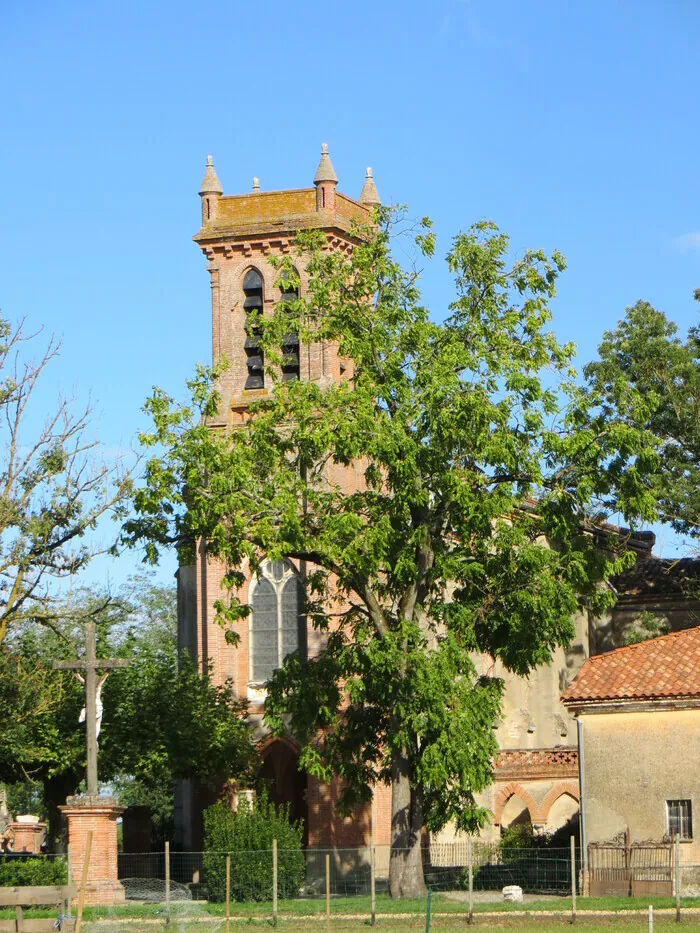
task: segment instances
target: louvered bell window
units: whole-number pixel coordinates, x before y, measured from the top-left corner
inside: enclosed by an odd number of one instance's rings
[[[298,334],[291,332],[284,337],[282,348],[282,364],[281,366],[283,383],[300,379],[300,364],[299,343]],[[292,288],[282,281],[282,291],[281,298],[282,302],[290,302],[298,299],[299,293],[298,288]]]
[[[286,561],[278,561],[263,566],[263,576],[255,585],[251,603],[250,644],[250,675],[252,683],[264,685],[270,678],[274,670],[281,666],[288,655],[298,651],[304,657],[306,648],[303,586],[298,576]]]
[[[245,389],[256,389],[264,387],[264,365],[263,352],[260,346],[260,330],[251,319],[252,315],[262,315],[263,309],[263,278],[257,269],[251,268],[245,273],[242,284],[244,297],[243,304],[246,315],[246,338],[244,345],[246,356],[247,374]]]

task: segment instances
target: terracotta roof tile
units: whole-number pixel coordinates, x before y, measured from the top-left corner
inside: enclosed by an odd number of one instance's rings
[[[700,696],[700,625],[685,630],[591,657],[585,661],[575,679],[561,697],[565,704],[626,699],[655,699]]]

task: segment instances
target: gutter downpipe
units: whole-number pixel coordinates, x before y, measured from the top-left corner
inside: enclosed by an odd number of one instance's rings
[[[584,791],[584,768],[583,745],[583,724],[580,714],[576,717],[577,727],[578,752],[579,788],[580,832],[581,859],[582,873],[581,893],[585,895],[587,886],[587,848],[585,815],[584,802],[585,798]]]

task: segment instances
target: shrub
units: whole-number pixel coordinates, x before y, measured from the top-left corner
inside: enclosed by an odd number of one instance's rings
[[[238,901],[255,901],[272,900],[272,843],[276,838],[278,853],[278,896],[283,897],[296,897],[305,875],[305,860],[301,842],[303,832],[301,823],[290,820],[288,807],[276,808],[264,793],[258,796],[252,811],[247,801],[241,800],[237,812],[232,811],[224,802],[218,802],[204,811],[205,840],[204,871],[209,898],[214,901],[223,901],[225,897],[225,857],[228,852],[231,862],[231,897]]]
[[[42,886],[67,884],[67,868],[65,860],[61,858],[31,857],[11,855],[0,855],[0,886]]]

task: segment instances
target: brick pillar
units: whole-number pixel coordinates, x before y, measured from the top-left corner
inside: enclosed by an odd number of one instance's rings
[[[117,818],[124,812],[117,798],[104,796],[73,796],[67,798],[66,805],[60,807],[68,822],[68,839],[71,855],[71,876],[75,884],[80,885],[88,833],[92,829],[93,836],[85,903],[108,905],[125,902],[125,890],[118,880],[117,845]]]
[[[12,852],[25,852],[35,854],[39,854],[41,850],[41,844],[45,834],[46,824],[39,822],[38,818],[27,818],[17,817],[16,821],[9,824],[9,828],[13,833]]]

